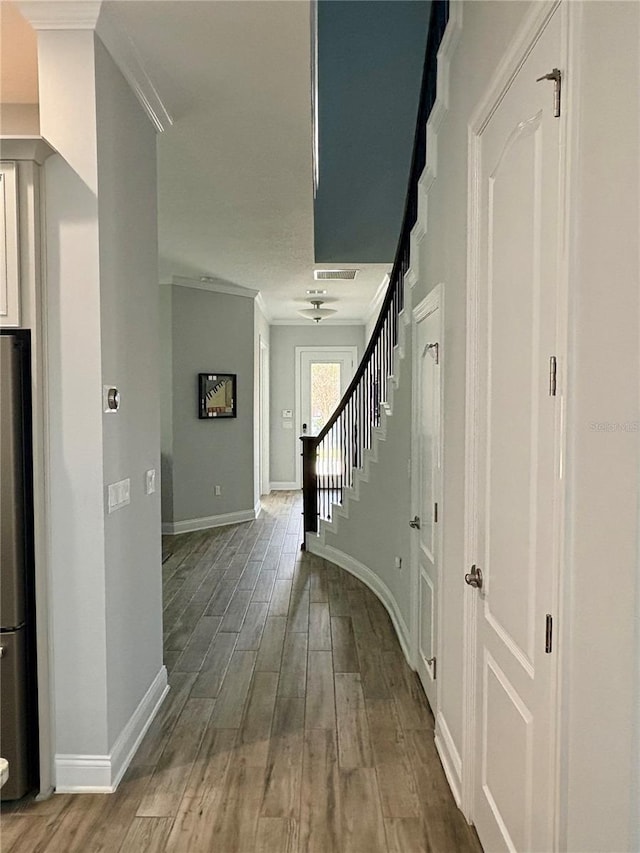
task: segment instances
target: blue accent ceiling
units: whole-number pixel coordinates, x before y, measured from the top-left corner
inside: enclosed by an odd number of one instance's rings
[[[400,231],[408,179],[427,35],[430,0],[318,0],[318,69],[319,183],[314,209],[315,263],[392,263]]]

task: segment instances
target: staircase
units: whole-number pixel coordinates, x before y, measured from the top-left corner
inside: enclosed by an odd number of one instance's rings
[[[431,7],[425,59],[409,180],[402,226],[388,289],[373,333],[354,377],[330,420],[317,436],[302,436],[304,521],[305,544],[312,551],[320,536],[320,544],[324,544],[326,532],[335,532],[340,518],[348,518],[350,502],[359,500],[361,484],[368,482],[373,465],[377,462],[380,447],[387,437],[388,421],[393,411],[393,399],[398,387],[409,313],[405,306],[405,280],[409,272],[411,233],[417,219],[419,181],[426,164],[427,121],[436,99],[437,52],[449,18],[449,0],[434,0]]]

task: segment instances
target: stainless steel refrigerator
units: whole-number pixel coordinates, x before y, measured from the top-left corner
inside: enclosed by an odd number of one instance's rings
[[[18,333],[0,335],[0,756],[8,760],[10,777],[0,791],[2,800],[21,798],[34,783],[33,772],[37,743],[34,729],[35,709],[35,661],[33,657],[33,615],[31,505],[30,423],[28,369],[28,335]]]

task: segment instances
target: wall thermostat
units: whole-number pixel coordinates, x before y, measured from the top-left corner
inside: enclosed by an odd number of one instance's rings
[[[116,387],[109,385],[105,385],[103,388],[103,408],[105,413],[113,413],[117,412],[120,406],[120,392]]]

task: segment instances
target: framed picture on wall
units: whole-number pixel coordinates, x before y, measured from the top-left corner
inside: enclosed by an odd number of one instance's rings
[[[199,419],[236,418],[236,374],[222,373],[199,373]]]

